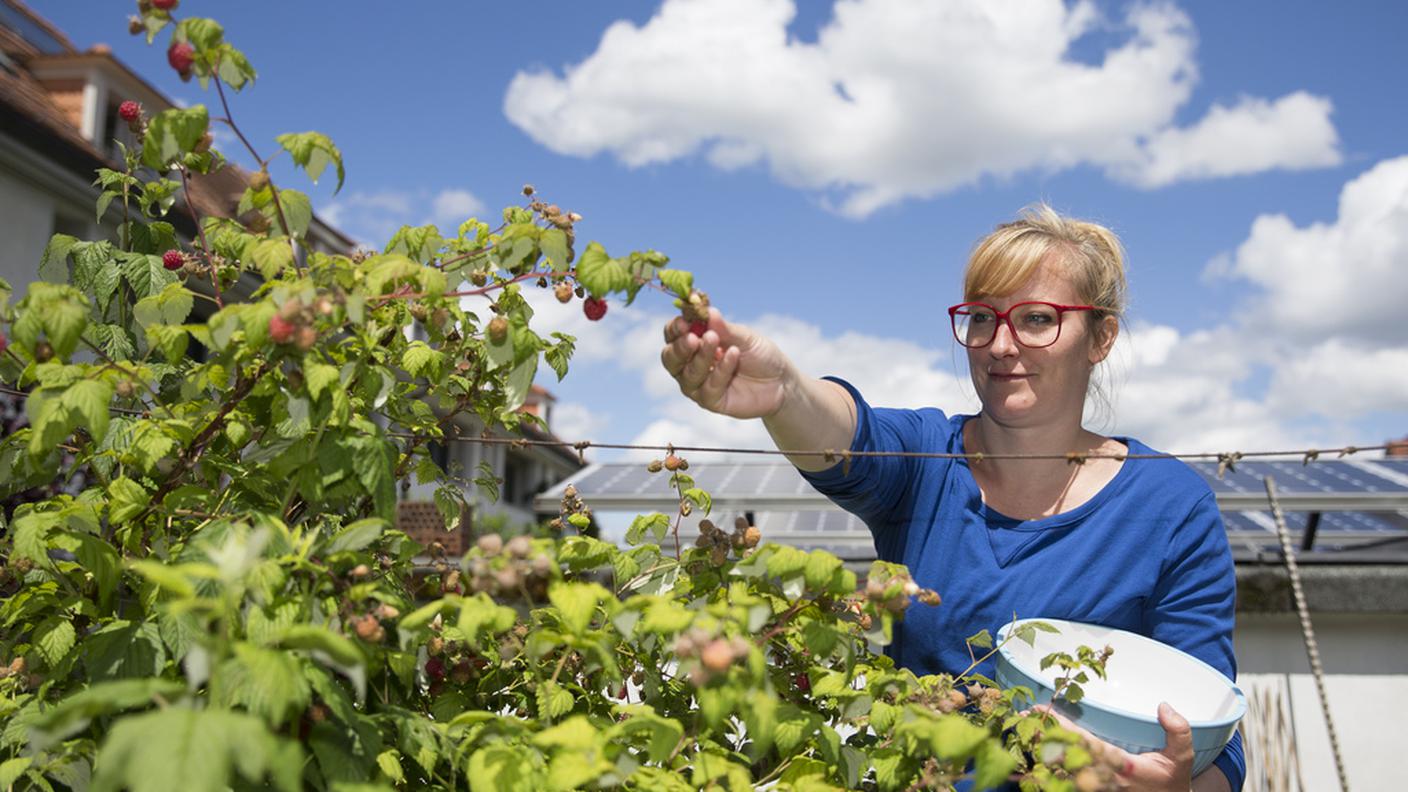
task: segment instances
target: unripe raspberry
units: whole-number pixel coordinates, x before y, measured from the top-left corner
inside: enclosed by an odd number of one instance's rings
[[[195,49],[188,43],[180,42],[172,44],[168,50],[168,62],[170,66],[184,77],[189,75],[194,59]]]
[[[728,641],[721,638],[712,641],[701,650],[700,657],[703,666],[713,673],[721,673],[727,670],[734,662],[734,653]]]
[[[459,685],[467,684],[472,679],[473,669],[469,662],[465,661],[461,661],[451,670],[449,675],[452,682]]]
[[[497,534],[486,534],[477,540],[477,546],[486,556],[493,556],[499,554],[503,547],[503,541],[501,536]]]
[[[318,297],[314,304],[314,309],[319,315],[326,316],[332,315],[335,309],[335,305],[332,299],[325,295]]]
[[[684,463],[683,459],[673,454],[671,454],[666,456],[663,462],[663,466],[665,469],[673,472],[682,469]]]
[[[409,312],[417,321],[424,322],[429,318],[429,309],[422,303],[416,302],[409,305]]]
[[[174,10],[179,4],[179,0],[150,0],[152,7],[160,10],[169,11]]]
[[[47,362],[54,357],[54,350],[51,344],[46,341],[40,341],[35,345],[34,352],[34,360],[41,363]],[[28,559],[21,559],[21,561],[28,561]]]
[[[710,560],[714,566],[719,567],[726,563],[728,558],[728,548],[726,544],[717,544],[711,549]]]
[[[498,571],[495,575],[495,580],[501,590],[508,591],[513,591],[519,588],[522,581],[521,577],[518,572],[514,567],[507,567]]]
[[[252,191],[257,193],[269,186],[270,181],[268,173],[263,170],[254,172],[249,178],[248,183],[248,188]]]
[[[961,708],[967,704],[967,697],[961,692],[957,690],[951,690],[947,695],[948,702],[956,709]]]
[[[600,320],[607,313],[607,304],[605,300],[593,297],[585,300],[583,304],[584,313],[589,320],[594,321]]]
[[[760,529],[755,526],[749,526],[744,535],[742,546],[747,549],[751,549],[755,547],[759,544],[761,537]]]
[[[573,288],[570,283],[563,281],[556,284],[554,288],[554,294],[557,300],[561,303],[567,303],[571,301],[573,297]]]
[[[270,338],[277,344],[286,344],[292,341],[297,330],[297,325],[276,314],[270,318],[269,325],[269,330]]]
[[[678,659],[683,659],[691,655],[697,650],[694,642],[688,635],[680,634],[676,639],[671,650]]]
[[[656,459],[647,464],[647,469],[649,473],[659,473],[663,468],[663,461]],[[3,351],[3,347],[0,347],[0,351]]]
[[[312,327],[307,325],[298,328],[294,342],[296,347],[301,351],[305,352],[311,349],[317,343],[317,331]]]
[[[503,344],[507,337],[509,326],[507,320],[500,316],[496,316],[488,323],[488,335],[492,344]]]
[[[463,594],[463,589],[460,583],[460,572],[457,570],[453,570],[447,574],[442,583],[442,594]]]
[[[541,577],[545,577],[549,575],[555,565],[551,559],[544,555],[541,555],[534,558],[531,565],[533,574]]]
[[[367,577],[370,573],[370,567],[365,564],[359,564],[349,571],[348,575],[354,579],[359,579]]]
[[[535,192],[535,187],[531,184],[525,184],[522,188],[523,195],[528,196],[532,196]]]
[[[389,621],[401,615],[401,611],[396,606],[387,604],[384,602],[376,607],[376,617],[384,621]]]
[[[354,624],[354,631],[359,638],[370,643],[380,643],[385,636],[385,632],[377,619],[369,614],[356,620]]]
[[[178,250],[167,250],[163,255],[162,260],[164,268],[168,270],[176,270],[182,268],[185,264],[185,259],[183,254]]]
[[[714,541],[713,537],[706,533],[701,532],[696,539],[695,544],[696,548],[710,548],[714,545]]]
[[[506,550],[512,557],[520,559],[526,558],[531,552],[532,546],[529,537],[522,535],[518,535],[509,540],[506,546]]]
[[[118,110],[119,116],[126,122],[131,124],[139,120],[141,115],[141,106],[136,101],[128,100],[121,103]]]
[[[470,273],[469,278],[472,284],[478,287],[486,285],[489,276],[483,271],[475,271]]]

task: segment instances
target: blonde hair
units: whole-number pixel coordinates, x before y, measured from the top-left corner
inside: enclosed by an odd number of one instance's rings
[[[1005,296],[1019,289],[1044,261],[1063,265],[1083,303],[1101,308],[1090,317],[1091,326],[1097,325],[1104,316],[1122,317],[1126,306],[1127,290],[1123,249],[1114,233],[1102,225],[1062,216],[1044,202],[1023,210],[1018,220],[1000,225],[977,244],[969,258],[963,281],[964,300],[973,300],[983,296]]]
[[[1100,308],[1087,314],[1087,327],[1100,331],[1105,326],[1104,317],[1112,317],[1121,325],[1128,301],[1123,247],[1114,233],[1104,225],[1062,216],[1044,202],[1025,208],[1017,220],[1000,225],[975,245],[964,273],[963,288],[965,300],[1006,296],[1020,288],[1045,261],[1063,267],[1075,288],[1080,302]],[[1089,383],[1098,423],[1107,423],[1113,418],[1114,408],[1111,389],[1103,383],[1104,365],[1097,367]]]

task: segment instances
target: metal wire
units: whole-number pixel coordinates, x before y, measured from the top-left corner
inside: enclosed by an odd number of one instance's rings
[[[1218,475],[1235,470],[1236,462],[1245,458],[1262,458],[1275,457],[1301,460],[1305,465],[1325,454],[1334,454],[1340,458],[1362,452],[1389,449],[1389,444],[1363,446],[1347,445],[1335,448],[1310,448],[1279,450],[1130,454],[1093,452],[1029,453],[858,451],[831,449],[769,449],[702,446],[659,445],[495,437],[484,435],[476,437],[453,436],[437,437],[407,432],[387,432],[388,436],[411,439],[424,439],[442,443],[473,443],[486,445],[537,446],[571,448],[582,454],[588,449],[637,450],[661,451],[670,454],[677,452],[822,457],[828,461],[846,461],[861,457],[888,457],[980,460],[987,459],[1037,460],[1063,460],[1070,464],[1080,464],[1093,459],[1138,460],[1159,459],[1216,460],[1219,466]],[[146,415],[145,411],[111,406],[111,412],[129,415]],[[29,396],[27,392],[0,386],[0,393],[21,397]]]
[[[1305,598],[1289,534],[1277,495],[1274,478],[1268,475],[1263,479],[1282,548],[1284,563],[1289,575],[1304,642],[1319,698],[1341,789],[1345,792],[1350,790],[1336,732],[1331,715],[1320,656]]]

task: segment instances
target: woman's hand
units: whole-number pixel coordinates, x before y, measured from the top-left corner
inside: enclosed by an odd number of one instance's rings
[[[693,335],[683,317],[675,317],[664,329],[665,345],[660,358],[665,368],[678,382],[681,392],[707,410],[738,418],[766,417],[778,412],[784,401],[787,382],[793,371],[790,362],[773,342],[744,326],[724,321],[718,309],[710,307],[707,331],[701,336]]]
[[[1191,777],[1194,757],[1191,730],[1188,721],[1169,704],[1161,703],[1158,709],[1158,719],[1166,734],[1164,749],[1154,752],[1131,754],[1096,737],[1046,705],[1034,708],[1033,711],[1048,713],[1056,718],[1065,729],[1079,733],[1101,748],[1105,761],[1116,768],[1116,778],[1121,788],[1147,792],[1202,790],[1229,790],[1229,784],[1218,768],[1210,767],[1195,779]]]

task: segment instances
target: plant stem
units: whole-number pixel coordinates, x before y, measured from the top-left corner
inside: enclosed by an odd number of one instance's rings
[[[210,277],[215,299],[217,306],[223,308],[223,301],[219,284],[219,277],[214,263],[213,254],[205,234],[200,215],[196,211],[191,198],[190,184],[186,167],[179,167],[183,186],[183,191],[188,208],[195,223]]]

